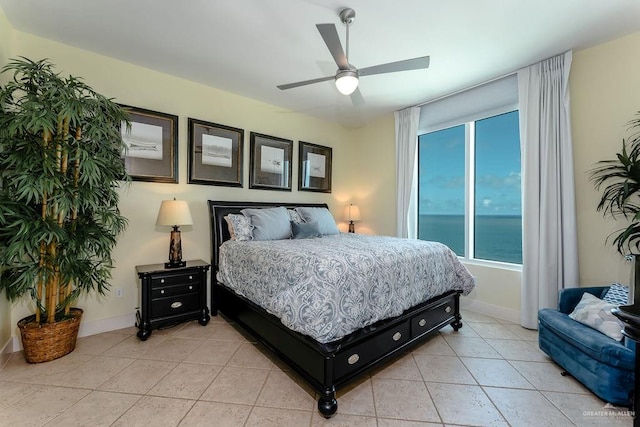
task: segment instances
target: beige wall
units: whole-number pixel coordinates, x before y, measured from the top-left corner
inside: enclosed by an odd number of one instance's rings
[[[600,160],[613,159],[622,146],[622,138],[628,136],[626,123],[640,110],[640,78],[637,73],[640,68],[640,32],[616,40],[574,53],[572,69],[570,80],[572,101],[572,124],[574,151],[580,274],[580,281],[583,286],[615,282],[629,283],[630,269],[610,243],[606,243],[607,237],[613,232],[624,226],[624,221],[605,220],[596,210],[600,195],[588,180],[588,171]]]
[[[296,113],[191,82],[16,31],[13,46],[13,55],[21,55],[35,59],[49,57],[63,72],[83,77],[87,83],[99,92],[126,104],[179,115],[179,184],[166,184],[135,182],[121,191],[121,211],[129,220],[129,227],[119,240],[114,252],[115,266],[112,282],[113,288],[122,288],[125,294],[121,299],[111,295],[102,298],[92,297],[77,304],[86,310],[82,323],[130,315],[137,305],[137,279],[135,272],[135,265],[164,262],[168,256],[169,230],[157,229],[154,225],[161,200],[174,197],[188,201],[194,220],[194,226],[181,228],[184,259],[210,259],[209,228],[206,199],[230,200],[327,202],[342,229],[347,230],[342,215],[344,207],[353,196],[348,177],[352,172],[350,161],[354,156],[349,142],[351,133],[339,125]],[[302,140],[333,147],[333,194],[322,194],[297,191],[297,169],[293,173],[293,191],[289,193],[187,184],[187,117],[195,118],[245,129],[244,183],[248,188],[249,132],[254,131],[295,140]],[[13,329],[19,319],[31,311],[24,303],[13,306],[11,324]],[[297,158],[297,141],[294,145],[294,158]]]

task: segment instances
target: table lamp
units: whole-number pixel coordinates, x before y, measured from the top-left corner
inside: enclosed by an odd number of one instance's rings
[[[165,263],[165,268],[172,268],[183,267],[187,264],[182,259],[181,237],[179,227],[180,225],[193,225],[193,220],[188,205],[186,201],[179,201],[175,200],[166,200],[162,201],[158,214],[156,222],[156,226],[170,226],[174,228],[171,232],[169,254],[169,262]]]
[[[345,216],[349,222],[349,226],[348,233],[355,233],[354,221],[361,221],[360,211],[359,207],[355,205],[351,204],[345,208]]]

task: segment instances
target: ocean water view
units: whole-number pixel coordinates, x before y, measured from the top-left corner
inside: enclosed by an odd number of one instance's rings
[[[521,216],[478,215],[475,221],[475,258],[479,259],[522,264],[522,220]],[[436,241],[446,244],[459,256],[466,256],[464,248],[464,215],[419,215],[418,233],[419,239]]]

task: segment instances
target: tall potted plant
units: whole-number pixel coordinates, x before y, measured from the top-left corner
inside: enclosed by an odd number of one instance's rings
[[[631,134],[628,139],[623,139],[621,152],[616,154],[616,159],[605,160],[598,162],[596,167],[590,171],[590,178],[598,191],[604,186],[597,210],[603,212],[605,216],[609,216],[615,219],[623,218],[629,221],[627,226],[613,233],[613,243],[620,254],[624,256],[635,260],[633,271],[635,293],[633,293],[636,298],[640,297],[640,111],[638,116],[628,123]]]
[[[124,146],[119,129],[122,121],[127,122],[127,113],[111,100],[95,92],[80,79],[72,76],[64,77],[53,71],[53,65],[47,60],[33,61],[22,57],[7,64],[1,72],[10,74],[10,81],[0,88],[0,287],[11,301],[27,296],[32,299],[34,314],[18,322],[27,361],[34,363],[47,361],[63,356],[74,349],[82,311],[71,307],[80,295],[95,292],[104,295],[109,288],[108,281],[113,264],[111,254],[118,235],[125,229],[127,221],[119,212],[117,186],[127,177],[121,157]]]

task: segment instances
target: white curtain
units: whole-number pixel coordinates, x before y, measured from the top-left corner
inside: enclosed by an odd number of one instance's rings
[[[417,181],[416,159],[417,135],[420,112],[420,107],[411,107],[395,112],[396,165],[397,189],[397,236],[405,238],[416,238],[417,210],[416,201],[417,191],[412,191]]]
[[[523,225],[523,263],[522,280],[521,323],[524,327],[537,329],[537,313],[540,308],[557,307],[559,289],[578,286],[578,260],[574,177],[570,120],[570,100],[568,82],[572,56],[570,52],[551,58],[518,71],[518,85],[522,163]]]

